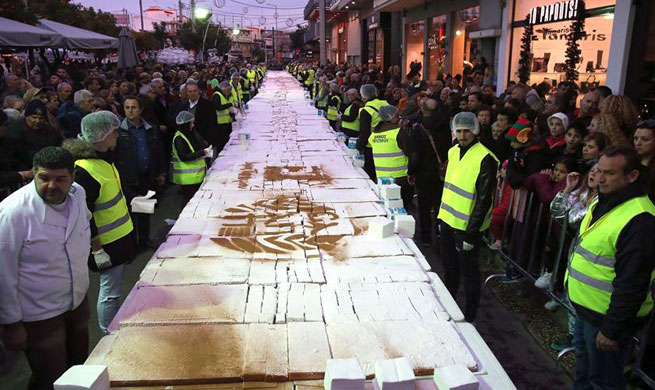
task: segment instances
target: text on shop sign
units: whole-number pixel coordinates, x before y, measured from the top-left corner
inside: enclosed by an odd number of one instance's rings
[[[566,1],[562,1],[552,4],[535,7],[530,10],[528,17],[529,24],[536,24],[557,22],[576,18],[578,14],[580,6],[580,0],[568,0]]]

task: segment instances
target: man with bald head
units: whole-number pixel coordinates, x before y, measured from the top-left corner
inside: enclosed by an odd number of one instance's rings
[[[580,108],[575,111],[575,116],[577,121],[581,122],[587,127],[588,127],[592,119],[599,111],[600,96],[598,92],[594,90],[586,93],[580,103]]]

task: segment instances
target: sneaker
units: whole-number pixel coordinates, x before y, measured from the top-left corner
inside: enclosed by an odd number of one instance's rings
[[[539,288],[540,289],[546,289],[550,287],[550,285],[552,277],[552,273],[550,272],[544,272],[534,283],[535,287]]]
[[[504,275],[498,278],[498,279],[501,283],[508,284],[518,283],[524,281],[525,277],[517,273],[513,272],[509,272]]]
[[[544,308],[549,311],[553,312],[559,309],[560,306],[558,302],[554,300],[550,300],[544,304]]]
[[[573,347],[572,342],[572,335],[567,334],[563,336],[559,339],[551,344],[551,348],[556,351],[559,352],[567,348]]]
[[[488,245],[489,249],[494,250],[498,250],[501,248],[502,242],[501,240],[496,240],[492,243]]]

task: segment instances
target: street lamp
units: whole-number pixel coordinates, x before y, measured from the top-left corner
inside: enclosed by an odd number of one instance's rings
[[[202,47],[200,55],[201,61],[204,61],[204,53],[206,40],[208,32],[209,26],[211,22],[212,13],[208,10],[203,8],[196,8],[194,12],[194,18],[202,22],[207,21],[205,31],[203,36]]]
[[[275,10],[274,16],[275,20],[275,30],[274,30],[272,35],[273,51],[273,57],[276,58],[276,54],[275,39],[276,30],[278,29],[277,20],[278,22],[278,16],[277,5],[269,2],[269,3],[266,4],[273,6]]]

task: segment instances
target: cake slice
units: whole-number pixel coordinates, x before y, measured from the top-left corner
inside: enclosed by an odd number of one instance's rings
[[[75,365],[70,368],[60,377],[54,382],[54,390],[108,390],[110,387],[110,381],[107,366],[103,365]]]
[[[333,359],[327,360],[324,382],[324,390],[363,390],[365,385],[365,375],[356,357],[349,359]]]
[[[414,390],[415,386],[415,376],[410,361],[405,357],[400,358],[384,360],[377,360],[375,366],[375,381],[379,390]]]
[[[479,381],[471,372],[468,368],[460,364],[458,365],[451,365],[435,368],[433,378],[438,390],[478,390],[479,386]]]

